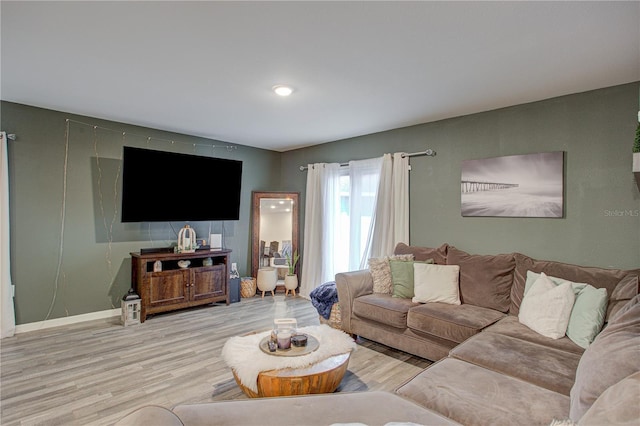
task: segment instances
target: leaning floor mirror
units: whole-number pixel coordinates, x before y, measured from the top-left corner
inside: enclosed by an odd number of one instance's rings
[[[252,276],[257,277],[259,268],[273,267],[277,270],[278,280],[278,286],[284,286],[283,281],[288,269],[286,259],[287,254],[290,258],[294,253],[299,252],[299,220],[298,216],[299,192],[263,192],[253,191],[252,196]],[[298,263],[295,272],[299,276],[300,272]]]

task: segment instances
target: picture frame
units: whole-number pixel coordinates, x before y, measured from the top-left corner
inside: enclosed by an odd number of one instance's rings
[[[514,155],[462,161],[461,173],[461,216],[466,217],[517,217],[564,218],[564,151],[556,151],[531,154]]]

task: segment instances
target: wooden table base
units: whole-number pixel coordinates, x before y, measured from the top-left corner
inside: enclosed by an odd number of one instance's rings
[[[324,360],[306,367],[294,369],[271,370],[260,373],[257,379],[257,393],[243,385],[238,378],[234,370],[232,370],[235,381],[246,395],[252,398],[300,395],[323,393],[332,393],[339,385],[347,369],[350,356],[350,352],[330,357]]]

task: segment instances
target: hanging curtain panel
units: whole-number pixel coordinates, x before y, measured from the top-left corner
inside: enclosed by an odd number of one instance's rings
[[[401,153],[385,154],[383,158],[375,217],[375,225],[372,240],[372,245],[370,256],[377,258],[391,255],[397,243],[402,242],[409,244],[409,159]]]
[[[1,151],[0,172],[0,198],[1,202],[0,211],[0,216],[1,220],[0,227],[0,274],[1,284],[0,295],[1,299],[0,304],[1,338],[13,336],[15,332],[15,318],[13,293],[10,269],[10,239],[9,216],[9,193],[8,170],[8,140],[5,132],[0,132]]]
[[[393,204],[394,208],[393,225],[393,246],[391,250],[395,248],[396,244],[402,242],[408,244],[410,243],[409,238],[409,173],[410,169],[409,164],[409,157],[402,153],[394,153],[393,158]]]
[[[349,247],[348,255],[349,263],[338,272],[343,272],[365,268],[370,254],[371,242],[374,230],[375,214],[382,162],[382,157],[372,159],[353,161],[349,161],[349,234],[342,232],[338,237],[341,245]]]
[[[308,298],[311,290],[328,281],[334,281],[336,273],[365,269],[369,258],[390,255],[398,242],[408,242],[408,158],[397,152],[377,158],[353,161],[342,167],[338,164],[314,164],[308,166],[305,213],[304,252],[305,259],[301,282],[300,295]]]
[[[308,298],[313,289],[323,283],[334,279],[334,256],[333,252],[334,242],[334,230],[336,226],[336,218],[340,208],[339,188],[340,164],[315,163],[308,166],[306,191],[304,236],[303,254],[305,258],[300,283],[300,293],[302,297]]]

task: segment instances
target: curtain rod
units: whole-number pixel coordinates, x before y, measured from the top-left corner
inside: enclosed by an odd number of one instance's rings
[[[432,157],[436,155],[435,151],[431,149],[426,149],[428,150],[411,153],[402,153],[402,158],[408,157],[421,156],[432,156]],[[300,166],[299,169],[301,171],[307,170],[309,166]],[[349,162],[345,163],[340,163],[340,167],[348,166]]]

